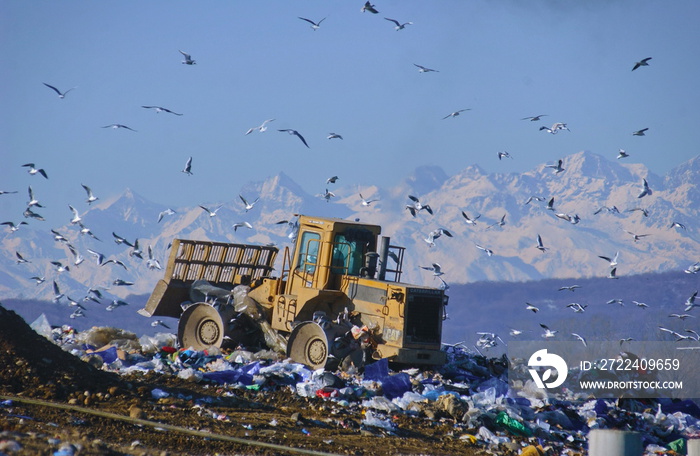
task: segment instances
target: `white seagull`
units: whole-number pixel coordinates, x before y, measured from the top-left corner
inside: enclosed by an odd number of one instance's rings
[[[610,267],[614,267],[618,265],[619,252],[618,250],[612,259],[606,256],[601,256],[599,255],[598,257],[605,260],[609,262]]]
[[[247,212],[253,208],[259,199],[259,197],[258,197],[253,201],[250,203],[241,195],[239,193],[239,197],[242,201],[245,207],[245,212]]]
[[[506,151],[502,151],[504,152],[498,152],[498,159],[500,160],[503,158],[510,158],[512,159],[511,155]]]
[[[333,177],[329,177],[326,181],[326,184],[336,183],[336,181],[340,178],[337,176],[331,176]]]
[[[339,134],[331,132],[331,133],[328,134],[327,139],[339,139],[343,140],[343,137]]]
[[[151,324],[152,327],[155,327],[162,326],[168,329],[170,329],[170,327],[161,320],[157,319],[159,320],[154,320]]]
[[[571,333],[572,337],[573,336],[582,342],[585,347],[587,347],[587,343],[584,337],[583,337],[576,333]]]
[[[147,256],[148,254],[147,265],[148,269],[152,270],[156,269],[158,270],[162,270],[161,264],[159,262],[154,256],[152,250],[152,246],[149,244],[147,248]]]
[[[10,232],[14,232],[18,230],[19,229],[21,225],[28,225],[28,223],[24,221],[19,222],[17,225],[14,223],[10,221],[6,222],[4,222],[0,223],[0,225],[6,225],[10,228]]]
[[[487,248],[475,243],[476,248],[477,248],[483,251],[487,254],[487,256],[491,257],[494,253],[491,249]]]
[[[253,229],[252,225],[248,222],[247,221],[243,221],[241,222],[237,222],[233,224],[234,232],[240,227],[244,227],[249,229]]]
[[[694,308],[699,306],[695,303],[698,293],[698,291],[696,291],[686,300],[685,305],[686,305],[685,312],[687,312]]]
[[[540,323],[540,325],[544,330],[545,331],[542,335],[543,338],[551,338],[555,337],[555,336],[558,331],[556,330],[552,330],[547,326],[543,324]]]
[[[159,213],[158,220],[157,222],[160,223],[164,217],[164,216],[169,215],[174,215],[176,212],[173,210],[169,208]]]
[[[418,198],[412,195],[408,195],[408,197],[414,204],[406,205],[406,209],[410,212],[413,217],[415,217],[417,213],[422,210],[426,210],[429,214],[433,215],[433,209],[428,205],[423,205]]]
[[[542,118],[541,117],[547,116],[546,114],[544,115],[539,115],[526,117],[521,119],[522,120],[538,121]]]
[[[548,248],[544,247],[542,239],[540,235],[538,233],[537,236],[537,243],[536,248],[539,250],[544,253],[547,249]]]
[[[274,121],[276,119],[272,118],[274,119],[269,119],[265,120],[262,124],[256,127],[251,127],[253,128],[248,129],[245,135],[247,135],[251,133],[256,130],[257,130],[261,133],[265,132],[267,129],[267,124],[270,122]]]
[[[647,179],[643,178],[642,188],[640,192],[637,196],[637,198],[641,198],[648,195],[652,195],[652,191],[648,184]]]
[[[462,109],[451,113],[443,117],[442,120],[449,118],[452,118],[460,115],[461,112],[463,112],[471,110],[471,108],[465,108],[467,109]]]
[[[552,125],[552,127],[541,126],[539,130],[541,131],[544,130],[552,134],[556,134],[560,130],[565,130],[570,131],[566,123],[557,122]]]
[[[186,59],[181,62],[183,64],[192,65],[196,64],[196,61],[192,59],[190,55],[180,50],[179,51],[184,57]]]
[[[634,242],[636,242],[640,240],[641,238],[646,237],[651,235],[649,234],[636,234],[632,232],[625,230],[624,231],[632,236],[633,236]]]
[[[398,31],[404,29],[406,25],[412,25],[413,23],[411,22],[401,23],[398,21],[397,20],[385,17],[384,19],[388,21],[393,22],[395,25],[395,30]]]
[[[185,167],[180,171],[188,175],[192,175],[193,173],[191,172],[192,162],[192,157],[189,157],[186,162]]]
[[[70,222],[72,224],[77,224],[82,221],[82,219],[79,214],[77,210],[71,205],[68,205],[69,208],[73,214],[73,217]]]
[[[638,136],[645,136],[645,132],[650,128],[644,128],[640,130],[638,130],[632,133],[633,135]]]
[[[480,218],[481,214],[478,215],[472,219],[463,211],[462,210],[462,215],[468,225],[476,225],[477,223],[476,221]]]
[[[85,192],[86,190],[87,196],[88,196],[86,201],[89,205],[99,199],[98,197],[95,197],[90,187],[87,186],[83,184],[80,185],[84,188]]]
[[[545,165],[546,168],[551,168],[553,169],[555,174],[558,174],[566,170],[563,167],[563,160],[559,159],[556,165]]]
[[[135,132],[137,131],[125,125],[121,124],[115,124],[117,123],[108,125],[100,127],[102,128],[121,129],[125,129],[130,130]]]
[[[373,6],[370,2],[371,1],[366,1],[364,5],[361,9],[361,12],[365,12],[366,11],[371,13],[376,14],[378,13],[378,9],[377,11],[374,4]]]
[[[320,24],[326,19],[325,17],[317,22],[315,22],[309,19],[302,17],[298,17],[298,18],[307,22],[311,24],[311,27],[314,31],[320,28]]]
[[[637,69],[642,66],[648,66],[648,61],[652,59],[650,56],[649,58],[645,58],[640,61],[636,62],[631,71],[633,71]]]
[[[23,257],[17,250],[15,253],[16,259],[17,257],[16,264],[28,263],[32,262]]]
[[[416,64],[414,64],[414,66],[418,67],[420,73],[435,72],[440,72],[437,70],[432,69]]]
[[[53,291],[54,295],[53,300],[54,303],[58,303],[63,296],[64,298],[64,294],[60,292],[60,290],[59,286],[55,280],[53,282]]]
[[[577,285],[573,285],[569,286],[564,286],[559,288],[558,291],[561,291],[568,290],[572,292],[574,292],[576,288],[581,288],[581,286]]]
[[[72,90],[76,88],[76,87],[71,88],[64,92],[61,92],[60,90],[53,86],[46,83],[43,83],[44,85],[53,90],[57,93],[59,98],[62,99]]]
[[[619,153],[618,154],[617,159],[620,159],[629,157],[629,155],[625,150],[621,149],[619,149]]]
[[[533,312],[533,313],[537,313],[539,310],[540,309],[536,307],[527,302],[526,303],[526,310],[529,310]]]
[[[361,199],[361,205],[364,206],[370,206],[371,203],[378,201],[377,199],[369,199],[369,200],[363,197],[363,196],[360,192],[359,195]]]
[[[33,163],[28,163],[23,165],[21,166],[29,168],[27,172],[31,175],[39,174],[43,176],[44,178],[48,179],[47,173],[46,173],[44,169],[39,169],[35,168],[35,164]]]
[[[213,217],[217,215],[217,211],[221,209],[223,206],[221,205],[212,210],[208,208],[201,205],[198,206],[205,211],[209,216],[209,217]]]
[[[700,262],[696,262],[684,270],[685,273],[694,274],[700,272]]]
[[[617,275],[616,274],[616,269],[618,268],[614,267],[616,268],[612,268],[607,277],[607,278],[612,279],[618,279]]]
[[[291,129],[278,129],[279,132],[286,132],[291,135],[297,136],[303,143],[307,148],[310,148],[306,141],[303,137],[298,131]]]
[[[37,206],[38,207],[43,207],[38,200],[38,199],[35,198],[33,190],[31,186],[29,186],[28,189],[29,202],[27,203],[27,207]]]
[[[437,263],[432,263],[432,266],[428,267],[421,266],[421,268],[427,270],[432,271],[434,276],[440,276],[444,274],[445,273],[441,270],[441,266]]]
[[[165,112],[179,116],[181,116],[184,114],[178,113],[177,113],[166,108],[158,106],[141,106],[142,108],[155,110],[156,113]]]
[[[337,196],[332,192],[331,192],[327,189],[325,189],[325,193],[321,194],[320,196],[326,200],[328,203],[331,198]]]

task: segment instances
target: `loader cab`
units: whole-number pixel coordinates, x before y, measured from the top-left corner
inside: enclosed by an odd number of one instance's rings
[[[333,219],[299,216],[299,231],[292,260],[292,273],[287,288],[287,293],[294,294],[299,288],[312,288],[322,290],[340,290],[344,276],[370,276],[374,274],[371,264],[368,268],[368,259],[376,252],[377,238],[381,231],[381,226],[363,224],[340,219]]]

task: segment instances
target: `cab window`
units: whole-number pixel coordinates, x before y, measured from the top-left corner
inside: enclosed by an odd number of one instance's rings
[[[306,231],[302,233],[300,244],[300,250],[297,262],[297,268],[304,272],[311,273],[315,272],[318,256],[321,237],[319,233]]]

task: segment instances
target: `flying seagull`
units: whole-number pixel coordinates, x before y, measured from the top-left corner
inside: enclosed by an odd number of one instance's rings
[[[575,333],[571,333],[571,335],[575,337],[582,342],[585,347],[587,347],[587,343],[584,337],[580,336],[580,335]]]
[[[343,140],[343,137],[339,134],[331,132],[331,133],[328,134],[327,139],[339,139]]]
[[[633,135],[638,136],[645,136],[645,132],[650,128],[644,128],[640,130],[638,130],[632,133]]]
[[[612,259],[606,256],[601,256],[599,255],[598,257],[605,260],[609,262],[610,267],[614,267],[618,265],[618,263],[619,251],[617,251],[615,255]]]
[[[686,305],[685,312],[687,312],[698,306],[695,302],[696,299],[698,294],[698,291],[696,291],[686,300],[685,305]]]
[[[182,116],[184,114],[177,113],[165,108],[158,106],[142,106],[142,108],[151,109],[155,110],[156,113],[165,112],[173,114],[178,116]]]
[[[437,263],[432,263],[432,266],[429,267],[421,266],[421,268],[427,270],[432,271],[434,276],[440,276],[444,274],[444,273],[441,268],[441,266]]]
[[[24,221],[19,222],[17,225],[13,222],[9,221],[8,222],[4,222],[0,223],[0,225],[6,225],[10,228],[10,232],[14,232],[18,230],[19,229],[21,225],[28,225],[28,223]]]
[[[250,203],[241,195],[239,195],[239,197],[242,201],[245,207],[245,212],[247,212],[252,209],[259,199],[259,197],[258,197],[251,203]]]
[[[527,302],[526,303],[526,310],[530,310],[534,313],[537,313],[539,310],[540,309],[536,307]]]
[[[564,286],[559,288],[558,291],[561,291],[568,290],[572,292],[574,292],[576,288],[581,288],[581,286],[577,285],[573,285],[569,286]]]
[[[539,130],[541,131],[544,130],[552,134],[556,134],[559,130],[565,130],[570,131],[566,123],[557,122],[552,125],[552,127],[541,126]]]
[[[414,24],[412,22],[400,23],[397,20],[385,17],[384,19],[388,21],[393,22],[395,25],[395,30],[398,31],[404,29],[406,25],[410,25]]]
[[[643,178],[642,189],[638,195],[637,198],[641,198],[648,195],[652,195],[652,191],[649,186],[648,183],[645,178]]]
[[[253,229],[252,225],[248,222],[246,221],[242,221],[244,222],[237,222],[233,224],[234,232],[237,231],[237,228],[242,227],[248,228],[249,229]]]
[[[325,189],[325,193],[321,194],[320,196],[326,200],[326,202],[329,202],[331,198],[337,196],[332,192],[331,192],[327,189]]]
[[[365,12],[366,11],[377,15],[378,11],[375,7],[375,5],[373,5],[369,2],[371,1],[366,1],[363,7],[361,8],[361,12]]]
[[[625,150],[621,149],[619,149],[619,153],[617,157],[617,159],[620,159],[629,157],[629,155]]]
[[[32,262],[26,259],[17,251],[15,253],[17,259],[16,262],[17,264],[28,263]]]
[[[536,248],[539,250],[544,253],[547,249],[548,248],[544,247],[542,239],[540,235],[538,233],[537,236],[537,243]]]
[[[123,243],[124,244],[128,246],[133,248],[135,246],[130,242],[128,241],[124,238],[118,235],[114,232],[112,232],[112,234],[115,239],[114,238],[115,243],[119,245]]]
[[[95,197],[90,187],[87,186],[83,184],[81,184],[81,185],[87,193],[88,197],[86,201],[89,205],[90,204],[100,198],[96,197]]]
[[[371,203],[378,201],[377,199],[369,199],[369,200],[364,198],[360,192],[359,195],[361,199],[361,205],[364,206],[370,206]]]
[[[679,222],[675,221],[673,221],[670,226],[669,229],[675,228],[679,228],[685,230],[687,230],[686,226],[683,224]]]
[[[611,270],[608,275],[607,278],[612,279],[618,279],[618,277],[616,274],[616,269],[617,269],[616,267],[612,269]]]
[[[33,163],[28,163],[21,166],[29,168],[27,172],[31,175],[40,174],[45,178],[48,179],[47,173],[46,173],[44,169],[39,169],[35,168],[35,164]]]
[[[417,67],[418,67],[420,73],[435,72],[440,72],[437,70],[432,69],[416,64],[413,65]]]
[[[476,220],[480,218],[481,214],[478,215],[472,219],[463,211],[462,210],[462,215],[465,220],[466,223],[470,225],[476,225]]]
[[[303,137],[298,131],[291,129],[278,129],[279,132],[287,132],[288,134],[297,136],[303,143],[307,148],[310,148],[307,143],[305,139]]]
[[[298,18],[307,22],[311,24],[311,27],[314,31],[320,28],[320,24],[326,19],[325,17],[317,22],[315,22],[309,19],[302,17],[298,17]]]
[[[636,234],[632,232],[625,230],[624,231],[632,236],[633,236],[634,242],[636,242],[640,240],[642,238],[648,236],[650,236],[650,234]]]
[[[198,206],[205,211],[210,216],[208,217],[213,217],[217,215],[217,211],[221,209],[224,206],[219,206],[212,210],[208,208],[201,205]]]
[[[42,83],[46,86],[53,90],[57,93],[59,98],[62,99],[67,95],[67,93],[76,88],[76,87],[71,88],[64,92],[61,92],[60,90],[53,86],[46,83]]]
[[[632,70],[633,71],[637,69],[642,66],[648,66],[648,61],[652,59],[650,56],[649,58],[645,58],[640,61],[636,62]]]
[[[543,338],[553,338],[558,331],[556,330],[552,330],[547,326],[543,324],[540,324],[540,325],[544,330],[545,331],[542,335]]]
[[[555,174],[558,174],[564,171],[566,169],[562,167],[563,163],[563,159],[559,159],[556,165],[545,165],[546,168],[551,168],[553,169]]]
[[[137,131],[125,125],[121,124],[111,124],[109,125],[100,127],[103,128],[121,129],[125,129],[130,130],[135,132]]]
[[[35,198],[33,190],[31,186],[29,186],[28,189],[29,202],[27,202],[27,207],[37,206],[38,207],[43,207],[37,199]]]
[[[184,60],[180,63],[190,65],[196,64],[196,61],[192,60],[190,55],[180,50],[178,51],[184,56],[185,60]]]
[[[268,119],[263,122],[260,126],[254,127],[249,128],[246,132],[245,135],[247,135],[251,133],[256,130],[257,130],[261,133],[267,130],[267,123],[274,121],[276,119],[272,118],[274,119]]]
[[[332,183],[336,183],[336,181],[340,178],[337,176],[331,176],[333,177],[329,177],[326,182],[327,184]]]
[[[545,114],[543,115],[539,115],[526,117],[521,119],[522,120],[538,121],[542,118],[540,117],[548,116]]]
[[[470,108],[465,108],[467,109],[462,109],[451,113],[447,115],[442,118],[443,120],[449,118],[458,116],[462,112],[468,111],[472,109]]]
[[[160,223],[165,215],[174,215],[176,212],[173,210],[169,208],[159,213],[158,219],[158,223]]]
[[[500,161],[503,158],[510,158],[512,159],[511,155],[506,151],[502,151],[504,152],[498,152],[497,156]]]
[[[185,167],[180,171],[188,175],[192,175],[193,174],[191,171],[192,161],[192,157],[189,157],[186,162]]]
[[[408,198],[412,200],[413,204],[406,205],[406,209],[410,212],[413,217],[415,217],[416,213],[424,209],[430,214],[433,215],[432,208],[428,205],[424,205],[420,202],[418,198],[412,195],[408,195]]]
[[[491,249],[487,248],[475,243],[475,246],[479,249],[483,251],[490,257],[493,255],[493,251]]]

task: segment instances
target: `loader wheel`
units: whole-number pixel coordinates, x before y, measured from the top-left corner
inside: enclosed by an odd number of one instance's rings
[[[314,370],[325,367],[328,356],[328,343],[326,335],[323,329],[314,322],[308,321],[302,323],[295,327],[290,336],[287,347],[287,356],[296,362],[306,365]]]
[[[181,316],[178,325],[178,341],[181,348],[192,348],[199,351],[212,347],[220,347],[223,341],[224,333],[224,327],[222,317],[216,309],[209,304],[199,303],[191,306],[186,309]]]

